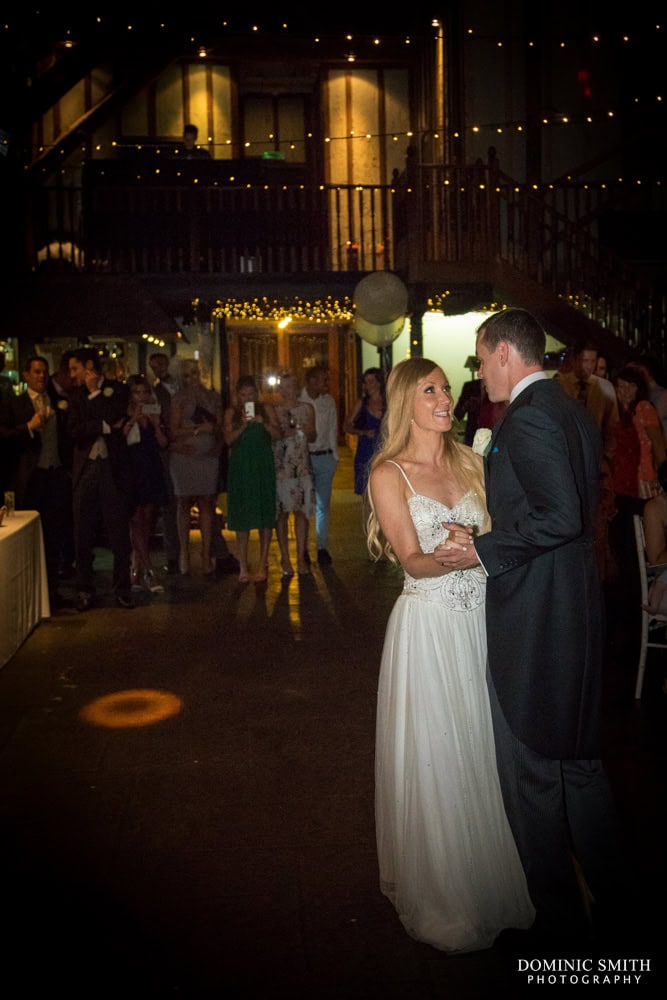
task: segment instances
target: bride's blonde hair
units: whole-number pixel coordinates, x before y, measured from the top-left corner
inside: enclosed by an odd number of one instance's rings
[[[374,507],[370,484],[370,477],[373,469],[405,452],[410,444],[415,392],[418,383],[440,366],[427,358],[410,358],[399,363],[392,370],[388,378],[386,388],[387,408],[381,426],[378,446],[369,466],[369,477],[364,499],[367,545],[372,558],[376,561],[385,556],[393,563],[397,562],[396,556],[382,532]],[[442,434],[445,454],[452,474],[457,481],[470,486],[485,504],[483,461],[471,448],[457,441],[452,430]],[[482,531],[488,530],[490,525],[487,513]]]

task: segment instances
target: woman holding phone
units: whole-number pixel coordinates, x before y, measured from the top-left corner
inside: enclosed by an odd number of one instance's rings
[[[223,423],[224,439],[229,448],[227,480],[228,497],[227,506],[227,527],[236,533],[238,542],[239,580],[243,584],[250,581],[248,561],[249,537],[251,530],[258,530],[260,543],[259,566],[253,577],[254,582],[265,582],[267,578],[269,545],[276,522],[276,474],[272,442],[281,435],[273,408],[259,401],[256,380],[248,374],[238,378],[235,388],[235,403],[225,411]]]
[[[158,507],[165,502],[166,492],[160,451],[168,447],[168,439],[161,418],[161,410],[150,385],[143,374],[135,374],[128,377],[129,392],[128,417],[122,428],[128,450],[133,512],[130,521],[130,531],[132,546],[131,569],[133,588],[145,589],[154,594],[161,593],[164,589],[155,577],[152,567],[150,551],[150,537],[155,522]]]

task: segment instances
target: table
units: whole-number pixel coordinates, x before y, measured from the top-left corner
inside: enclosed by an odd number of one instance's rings
[[[35,511],[17,511],[10,517],[5,519],[0,527],[0,667],[7,663],[29,634],[42,619],[50,617],[50,605],[41,520],[39,513]]]

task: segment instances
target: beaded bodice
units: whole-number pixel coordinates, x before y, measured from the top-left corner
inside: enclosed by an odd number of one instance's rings
[[[445,541],[448,534],[441,522],[476,526],[477,530],[481,530],[485,515],[483,505],[477,493],[470,490],[451,508],[438,501],[413,491],[413,495],[408,498],[408,505],[422,551],[426,553],[433,552],[437,545]],[[452,611],[467,611],[484,603],[486,582],[484,570],[479,566],[468,569],[453,571],[442,576],[416,579],[405,573],[403,593],[431,602],[443,604]],[[413,489],[405,473],[400,469],[408,484]]]

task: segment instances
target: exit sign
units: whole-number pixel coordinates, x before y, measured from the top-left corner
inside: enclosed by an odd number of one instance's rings
[[[277,151],[264,151],[262,154],[262,159],[267,160],[277,161],[281,161],[285,159],[284,153]]]

